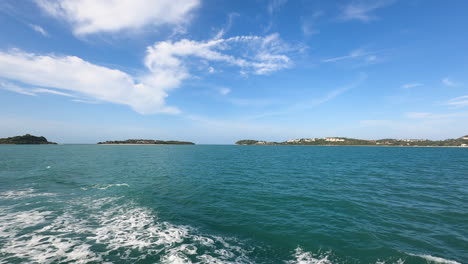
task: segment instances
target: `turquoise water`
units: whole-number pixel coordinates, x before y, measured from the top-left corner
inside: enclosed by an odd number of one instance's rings
[[[56,146],[0,146],[0,263],[300,263],[468,263],[468,149],[460,148],[323,147],[297,146],[137,146],[60,145]]]

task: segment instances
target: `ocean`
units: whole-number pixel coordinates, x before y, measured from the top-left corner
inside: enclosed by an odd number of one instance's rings
[[[39,145],[10,146],[0,146],[0,263],[323,263],[446,263],[451,264],[468,263],[468,148],[352,147],[310,146],[243,146],[225,145],[167,146]]]

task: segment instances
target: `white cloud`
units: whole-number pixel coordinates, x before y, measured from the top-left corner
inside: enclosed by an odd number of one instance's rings
[[[205,60],[214,63],[222,63],[240,68],[242,73],[248,74],[250,73],[260,75],[267,74],[290,67],[292,64],[290,57],[283,55],[292,49],[281,41],[278,34],[272,34],[265,37],[253,36],[240,36],[224,39],[215,39],[207,41],[196,41],[185,39],[176,42],[168,41],[159,42],[152,46],[147,48],[148,55],[145,60],[146,66],[154,72],[166,72],[168,76],[173,76],[179,79],[186,79],[189,75],[189,71],[185,60],[189,58],[193,58]]]
[[[192,76],[190,69],[196,62],[192,59],[204,60],[210,68],[209,62],[223,68],[225,65],[238,67],[245,74],[268,74],[291,66],[292,62],[289,57],[283,54],[292,49],[282,42],[276,33],[265,37],[253,36],[243,36],[199,42],[185,39],[176,42],[166,41],[159,42],[147,48],[147,52],[144,62],[147,68],[146,72],[138,76],[132,76],[119,70],[96,65],[74,56],[38,55],[15,50],[8,52],[0,52],[0,78],[39,88],[26,89],[15,85],[3,85],[5,89],[19,93],[33,95],[40,93],[50,93],[76,97],[80,100],[94,100],[119,104],[128,105],[137,112],[143,114],[166,113],[176,113],[180,112],[177,108],[166,106],[165,101],[169,91],[180,86],[184,80]],[[234,51],[241,54],[233,55]]]
[[[368,22],[377,19],[377,17],[371,13],[377,9],[382,8],[391,4],[395,1],[393,0],[370,0],[368,1],[354,1],[344,7],[341,14],[339,18],[345,21],[354,20],[358,20],[364,22]]]
[[[464,96],[462,96],[451,99],[448,102],[449,105],[454,106],[460,106],[458,107],[468,106],[468,95]]]
[[[138,29],[148,26],[175,25],[179,25],[187,22],[190,12],[200,5],[199,0],[115,0],[102,1],[90,0],[35,0],[38,6],[48,14],[59,19],[67,21],[73,28],[74,34],[81,35],[103,32],[115,32],[123,30]]]
[[[0,52],[0,77],[23,83],[23,84],[48,88],[25,89],[15,85],[2,85],[12,91],[30,95],[34,95],[38,93],[52,93],[67,96],[75,96],[62,91],[67,91],[83,97],[87,97],[102,101],[128,105],[138,112],[144,114],[164,112],[169,113],[177,113],[178,109],[165,106],[164,100],[167,95],[166,91],[176,87],[180,84],[180,80],[170,76],[166,77],[164,72],[157,73],[149,72],[144,79],[151,79],[152,83],[145,80],[138,80],[121,71],[100,66],[90,63],[74,56],[39,55],[17,51],[8,53]]]
[[[459,85],[459,84],[453,81],[448,78],[444,78],[443,80],[442,78],[442,82],[445,86],[454,87]]]
[[[376,52],[369,52],[362,49],[358,49],[351,51],[348,55],[331,58],[325,59],[321,61],[327,63],[332,62],[336,62],[344,60],[352,59],[363,58],[368,62],[372,62],[376,60],[377,60],[377,56],[373,54]]]
[[[406,83],[408,84],[404,84],[400,87],[406,89],[417,87],[423,86],[423,84],[421,83]]]
[[[39,33],[45,37],[49,36],[48,32],[41,27],[41,26],[33,24],[28,25],[35,31]]]

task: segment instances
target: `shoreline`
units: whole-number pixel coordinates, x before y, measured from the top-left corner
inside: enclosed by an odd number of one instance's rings
[[[92,145],[108,145],[106,146],[111,145],[139,145],[137,146],[144,145],[148,145],[153,146],[158,145],[156,146],[171,145],[194,145],[192,144],[144,144],[128,143],[130,144],[122,143],[119,143],[115,144],[89,144]]]
[[[98,145],[113,146],[111,145],[124,146],[126,145],[131,146],[147,146],[145,145],[154,146],[175,146],[179,145],[188,146],[258,146],[262,147],[271,146],[286,146],[305,147],[303,146],[310,147],[391,147],[414,148],[418,147],[423,148],[468,148],[468,147],[456,146],[402,146],[380,145],[278,145],[248,145],[226,144],[194,144],[196,145],[188,144],[105,144],[85,143],[79,144],[81,143],[72,143],[68,144],[67,143],[63,144],[0,144],[1,147],[2,145],[9,146],[20,146],[24,145],[29,146],[42,146],[46,145],[50,146],[77,145]]]
[[[301,146],[320,147],[416,147],[435,148],[468,148],[468,147],[456,146],[412,146],[394,145],[396,146],[388,145],[283,145],[277,144],[279,145],[235,145],[238,146]]]

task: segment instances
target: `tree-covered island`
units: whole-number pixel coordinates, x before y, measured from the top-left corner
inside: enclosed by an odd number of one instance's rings
[[[111,141],[99,142],[96,144],[107,145],[111,144],[116,145],[126,145],[124,144],[133,145],[194,145],[196,144],[192,142],[180,141],[171,140],[167,141],[160,140],[140,139],[127,139],[129,140],[119,141]]]
[[[41,136],[35,136],[28,134],[25,135],[21,136],[17,136],[5,138],[0,138],[0,144],[9,144],[13,145],[26,144],[42,145],[49,144],[58,144],[54,142],[49,142],[45,137]]]
[[[235,143],[237,145],[305,145],[328,146],[425,146],[456,147],[454,146],[463,147],[468,147],[468,135],[455,139],[438,140],[418,139],[384,139],[374,140],[358,139],[342,137],[311,138],[292,139],[282,142],[275,142],[256,140],[240,140]]]

